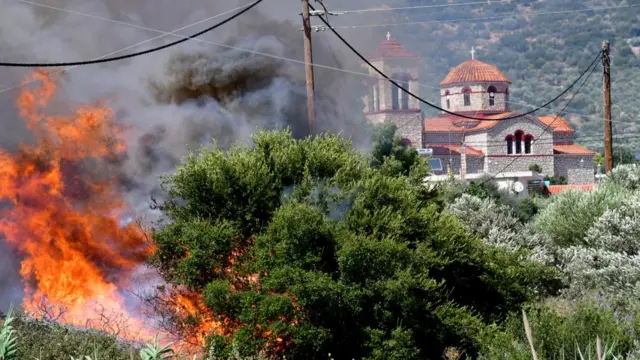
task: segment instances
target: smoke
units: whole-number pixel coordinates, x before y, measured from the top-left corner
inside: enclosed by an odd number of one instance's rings
[[[50,112],[65,112],[79,105],[104,99],[115,111],[119,119],[132,130],[128,133],[128,154],[120,164],[110,165],[110,169],[119,173],[130,203],[137,213],[150,215],[148,203],[151,196],[161,196],[156,180],[159,174],[171,172],[187,153],[187,144],[195,148],[215,140],[224,147],[238,141],[247,143],[257,128],[276,129],[291,128],[295,136],[307,136],[304,66],[281,58],[304,60],[303,51],[299,1],[266,0],[251,12],[199,39],[227,45],[223,47],[191,40],[178,46],[125,61],[73,68],[62,75],[60,89]],[[15,1],[5,1],[0,16],[0,58],[9,61],[47,62],[91,59],[160,35],[152,32]],[[229,1],[191,0],[179,3],[172,0],[104,0],[100,1],[70,0],[41,0],[44,4],[169,32],[249,2]],[[362,110],[362,77],[316,67],[317,130],[339,132],[359,146],[365,146],[369,140],[364,129]],[[17,93],[16,89],[0,93],[0,147],[12,152],[19,143],[32,141],[31,134],[26,130],[14,104]],[[345,52],[330,32],[314,34],[314,61],[319,64],[362,72],[356,57]],[[17,275],[19,255],[0,249],[0,310],[19,297],[22,286]],[[0,68],[0,91],[18,85],[31,70],[16,68]],[[361,38],[348,38],[363,48],[369,49],[382,38],[368,35]],[[127,53],[166,43],[178,38],[168,36],[131,49]],[[368,0],[350,0],[339,5],[347,9],[373,6]],[[226,14],[205,24],[182,31],[180,35],[188,35],[225,18]],[[378,17],[369,17],[367,21],[376,22]],[[263,57],[254,52],[272,54]]]

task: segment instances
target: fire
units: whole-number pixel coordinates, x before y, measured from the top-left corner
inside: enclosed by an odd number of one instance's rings
[[[0,235],[23,256],[20,272],[25,282],[25,297],[22,306],[29,312],[78,326],[88,326],[111,332],[133,340],[149,340],[154,334],[144,322],[128,311],[122,290],[133,272],[140,267],[154,250],[141,229],[133,223],[123,227],[119,220],[127,210],[124,199],[119,191],[117,175],[109,171],[109,161],[116,159],[126,151],[126,144],[122,139],[123,128],[117,123],[113,111],[103,104],[81,107],[68,115],[47,115],[44,110],[51,102],[56,91],[56,84],[48,74],[39,71],[31,75],[40,82],[35,89],[24,89],[18,98],[18,106],[28,128],[36,137],[33,145],[23,144],[17,152],[0,151]],[[178,302],[186,313],[205,311],[197,302],[186,298],[178,298]],[[204,344],[204,336],[215,328],[214,322],[208,319],[200,328],[196,339],[199,344]],[[114,314],[122,315],[123,323],[105,322],[105,318],[113,319]]]

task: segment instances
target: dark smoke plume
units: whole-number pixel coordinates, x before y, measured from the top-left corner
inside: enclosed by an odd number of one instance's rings
[[[161,195],[157,187],[157,175],[172,171],[187,152],[187,144],[195,148],[215,140],[224,147],[238,141],[248,142],[257,128],[278,129],[291,128],[295,136],[307,136],[304,66],[281,58],[304,60],[303,52],[299,1],[267,0],[256,9],[201,39],[228,46],[218,46],[191,40],[179,46],[126,61],[74,68],[65,73],[50,111],[64,113],[79,105],[104,99],[115,111],[119,120],[133,129],[128,136],[129,151],[125,159],[105,165],[121,177],[131,205],[138,214],[149,214],[149,198]],[[109,22],[17,2],[5,2],[0,17],[0,59],[11,61],[69,61],[94,58],[154,37],[160,34]],[[170,31],[249,2],[197,0],[174,1],[170,0],[42,0],[43,4],[121,21],[164,31]],[[339,132],[352,139],[357,146],[366,146],[368,139],[365,133],[361,99],[363,77],[316,67],[317,131]],[[15,100],[18,90],[0,92],[0,148],[13,152],[19,143],[33,141],[16,112]],[[319,64],[362,72],[357,59],[328,33],[314,34],[314,61]],[[18,277],[19,257],[10,251],[0,239],[0,310],[19,299],[22,286]],[[0,67],[0,91],[18,85],[30,70]],[[371,49],[383,36],[367,32],[348,38],[364,49]],[[350,0],[327,5],[338,10],[374,6],[368,0]],[[177,38],[168,36],[125,51],[130,52],[166,43]],[[188,35],[225,18],[221,17],[196,27],[181,31],[179,35]],[[366,17],[366,22],[384,22],[376,14]],[[104,166],[86,170],[97,174],[104,171]],[[257,55],[246,50],[269,54],[273,56]]]

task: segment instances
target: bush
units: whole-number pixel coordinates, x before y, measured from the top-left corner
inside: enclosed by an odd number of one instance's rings
[[[555,274],[549,268],[526,261],[508,251],[487,246],[472,236],[454,216],[441,212],[432,195],[422,184],[425,162],[418,157],[400,167],[404,171],[388,171],[390,162],[403,162],[405,152],[393,153],[374,163],[352,150],[350,144],[333,136],[320,136],[314,139],[294,140],[288,133],[264,132],[254,137],[255,148],[237,147],[226,153],[214,147],[188,158],[176,173],[163,179],[169,201],[161,207],[170,222],[153,233],[158,248],[153,261],[170,280],[204,296],[206,303],[221,321],[230,324],[228,340],[213,336],[217,355],[228,355],[233,348],[243,357],[256,354],[285,355],[291,359],[319,359],[330,353],[346,358],[398,358],[407,359],[440,358],[446,348],[455,347],[474,355],[478,345],[478,336],[487,324],[502,321],[509,312],[519,309],[522,304],[545,295]]]
[[[531,339],[536,352],[540,359],[557,359],[592,358],[597,359],[596,352],[596,338],[600,339],[616,356],[627,358],[627,354],[634,354],[638,349],[634,341],[637,335],[635,331],[636,318],[630,315],[622,316],[612,308],[603,306],[593,302],[581,301],[564,315],[557,309],[550,306],[532,306],[526,309],[526,319],[532,334]],[[488,359],[528,360],[532,358],[529,340],[525,330],[522,313],[513,313],[507,322],[504,330],[494,328],[484,333],[485,338],[482,354],[479,359]]]

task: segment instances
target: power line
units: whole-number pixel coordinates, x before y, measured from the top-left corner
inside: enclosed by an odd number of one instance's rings
[[[426,5],[412,6],[402,7],[380,8],[357,9],[351,10],[336,11],[334,12],[342,14],[355,13],[380,12],[388,11],[407,10],[433,8],[445,7],[464,6],[478,5],[487,3],[487,1],[475,1],[477,2],[457,3],[440,4],[430,5]]]
[[[227,14],[245,7],[249,5],[244,5],[227,11],[197,22],[169,32],[159,30],[139,25],[116,20],[86,13],[79,12],[25,0],[17,0],[30,5],[42,7],[67,13],[91,18],[148,31],[158,33],[162,35],[134,44],[102,56],[97,59],[103,58],[158,39],[168,35],[170,35],[181,38],[186,38],[188,37],[176,33],[199,24]],[[194,37],[193,41],[217,46],[281,60],[304,65],[304,61],[276,55],[239,47],[222,44]],[[354,71],[337,67],[313,63],[314,67],[319,68],[372,78],[378,78],[378,76],[363,72]],[[532,108],[536,108],[537,106],[523,102],[507,101],[505,103]],[[569,112],[565,111],[564,114],[573,115],[589,118],[595,118],[600,119],[597,116],[574,112]],[[434,89],[439,90],[439,87],[420,83],[416,83],[420,88]],[[32,82],[30,81],[19,85],[0,90],[0,93],[9,91]],[[636,124],[636,122],[626,122],[617,120],[618,123]],[[405,84],[408,82],[397,79],[393,79],[399,83]]]
[[[363,61],[380,75],[407,94],[419,101],[433,108],[455,116],[468,119],[482,121],[493,121],[492,119],[480,118],[461,114],[449,111],[427,101],[416,95],[412,92],[399,85],[399,84],[376,67],[339,34],[333,27],[329,29],[353,52]],[[508,120],[522,117],[533,113],[549,105],[559,99],[578,83],[581,78],[589,71],[590,67],[583,72],[572,84],[552,100],[537,108],[524,113],[499,119],[502,120]],[[330,25],[325,20],[321,16],[320,20],[324,22],[328,26]],[[601,54],[600,52],[596,55],[596,60],[600,58]],[[314,10],[313,5],[308,5]]]
[[[175,34],[178,32],[209,21],[241,9],[249,5],[243,5],[224,12],[182,27],[175,29],[170,32],[156,31],[162,34],[162,35],[145,40],[108,53],[101,56],[95,59],[102,59],[107,57],[130,49],[142,45],[162,38],[168,35],[172,35],[184,38],[188,37]],[[77,12],[42,4],[21,0],[24,2],[36,6],[40,6],[72,14],[80,15],[122,24],[149,30],[153,30],[144,27],[115,20],[100,17],[88,14]],[[38,81],[37,77],[36,79],[25,81],[17,85],[5,88],[0,91],[2,93],[10,91],[32,83]],[[77,67],[78,66],[72,66],[60,71],[67,71]],[[204,41],[194,37],[193,41]]]
[[[588,75],[584,81],[575,92],[563,108],[556,116],[553,121],[548,124],[543,130],[539,137],[537,137],[533,140],[531,145],[535,144],[536,140],[537,140],[547,131],[551,128],[554,123],[577,95],[589,79],[593,73],[596,67],[597,61],[601,59],[599,55],[593,62],[590,66],[590,71]],[[499,174],[504,172],[506,170],[518,160],[523,156],[521,154],[515,157],[514,157],[512,161],[507,164],[503,169],[495,174],[484,180],[481,184],[484,184],[493,179]]]
[[[162,50],[179,44],[211,31],[237,18],[262,2],[264,0],[257,0],[246,7],[239,12],[220,22],[214,25],[192,35],[158,47],[130,54],[107,58],[84,61],[52,63],[22,63],[0,62],[0,66],[9,67],[57,67],[76,66],[110,62],[131,58]]]
[[[397,26],[420,25],[446,23],[471,22],[493,20],[517,17],[549,15],[581,12],[598,11],[611,10],[636,7],[640,6],[640,4],[635,4],[631,5],[625,5],[605,7],[595,8],[579,9],[556,11],[532,13],[530,14],[520,14],[500,15],[487,17],[469,18],[445,20],[440,20],[420,21],[397,23],[373,24],[341,26],[332,27],[332,29],[348,29],[367,28],[384,27]]]

